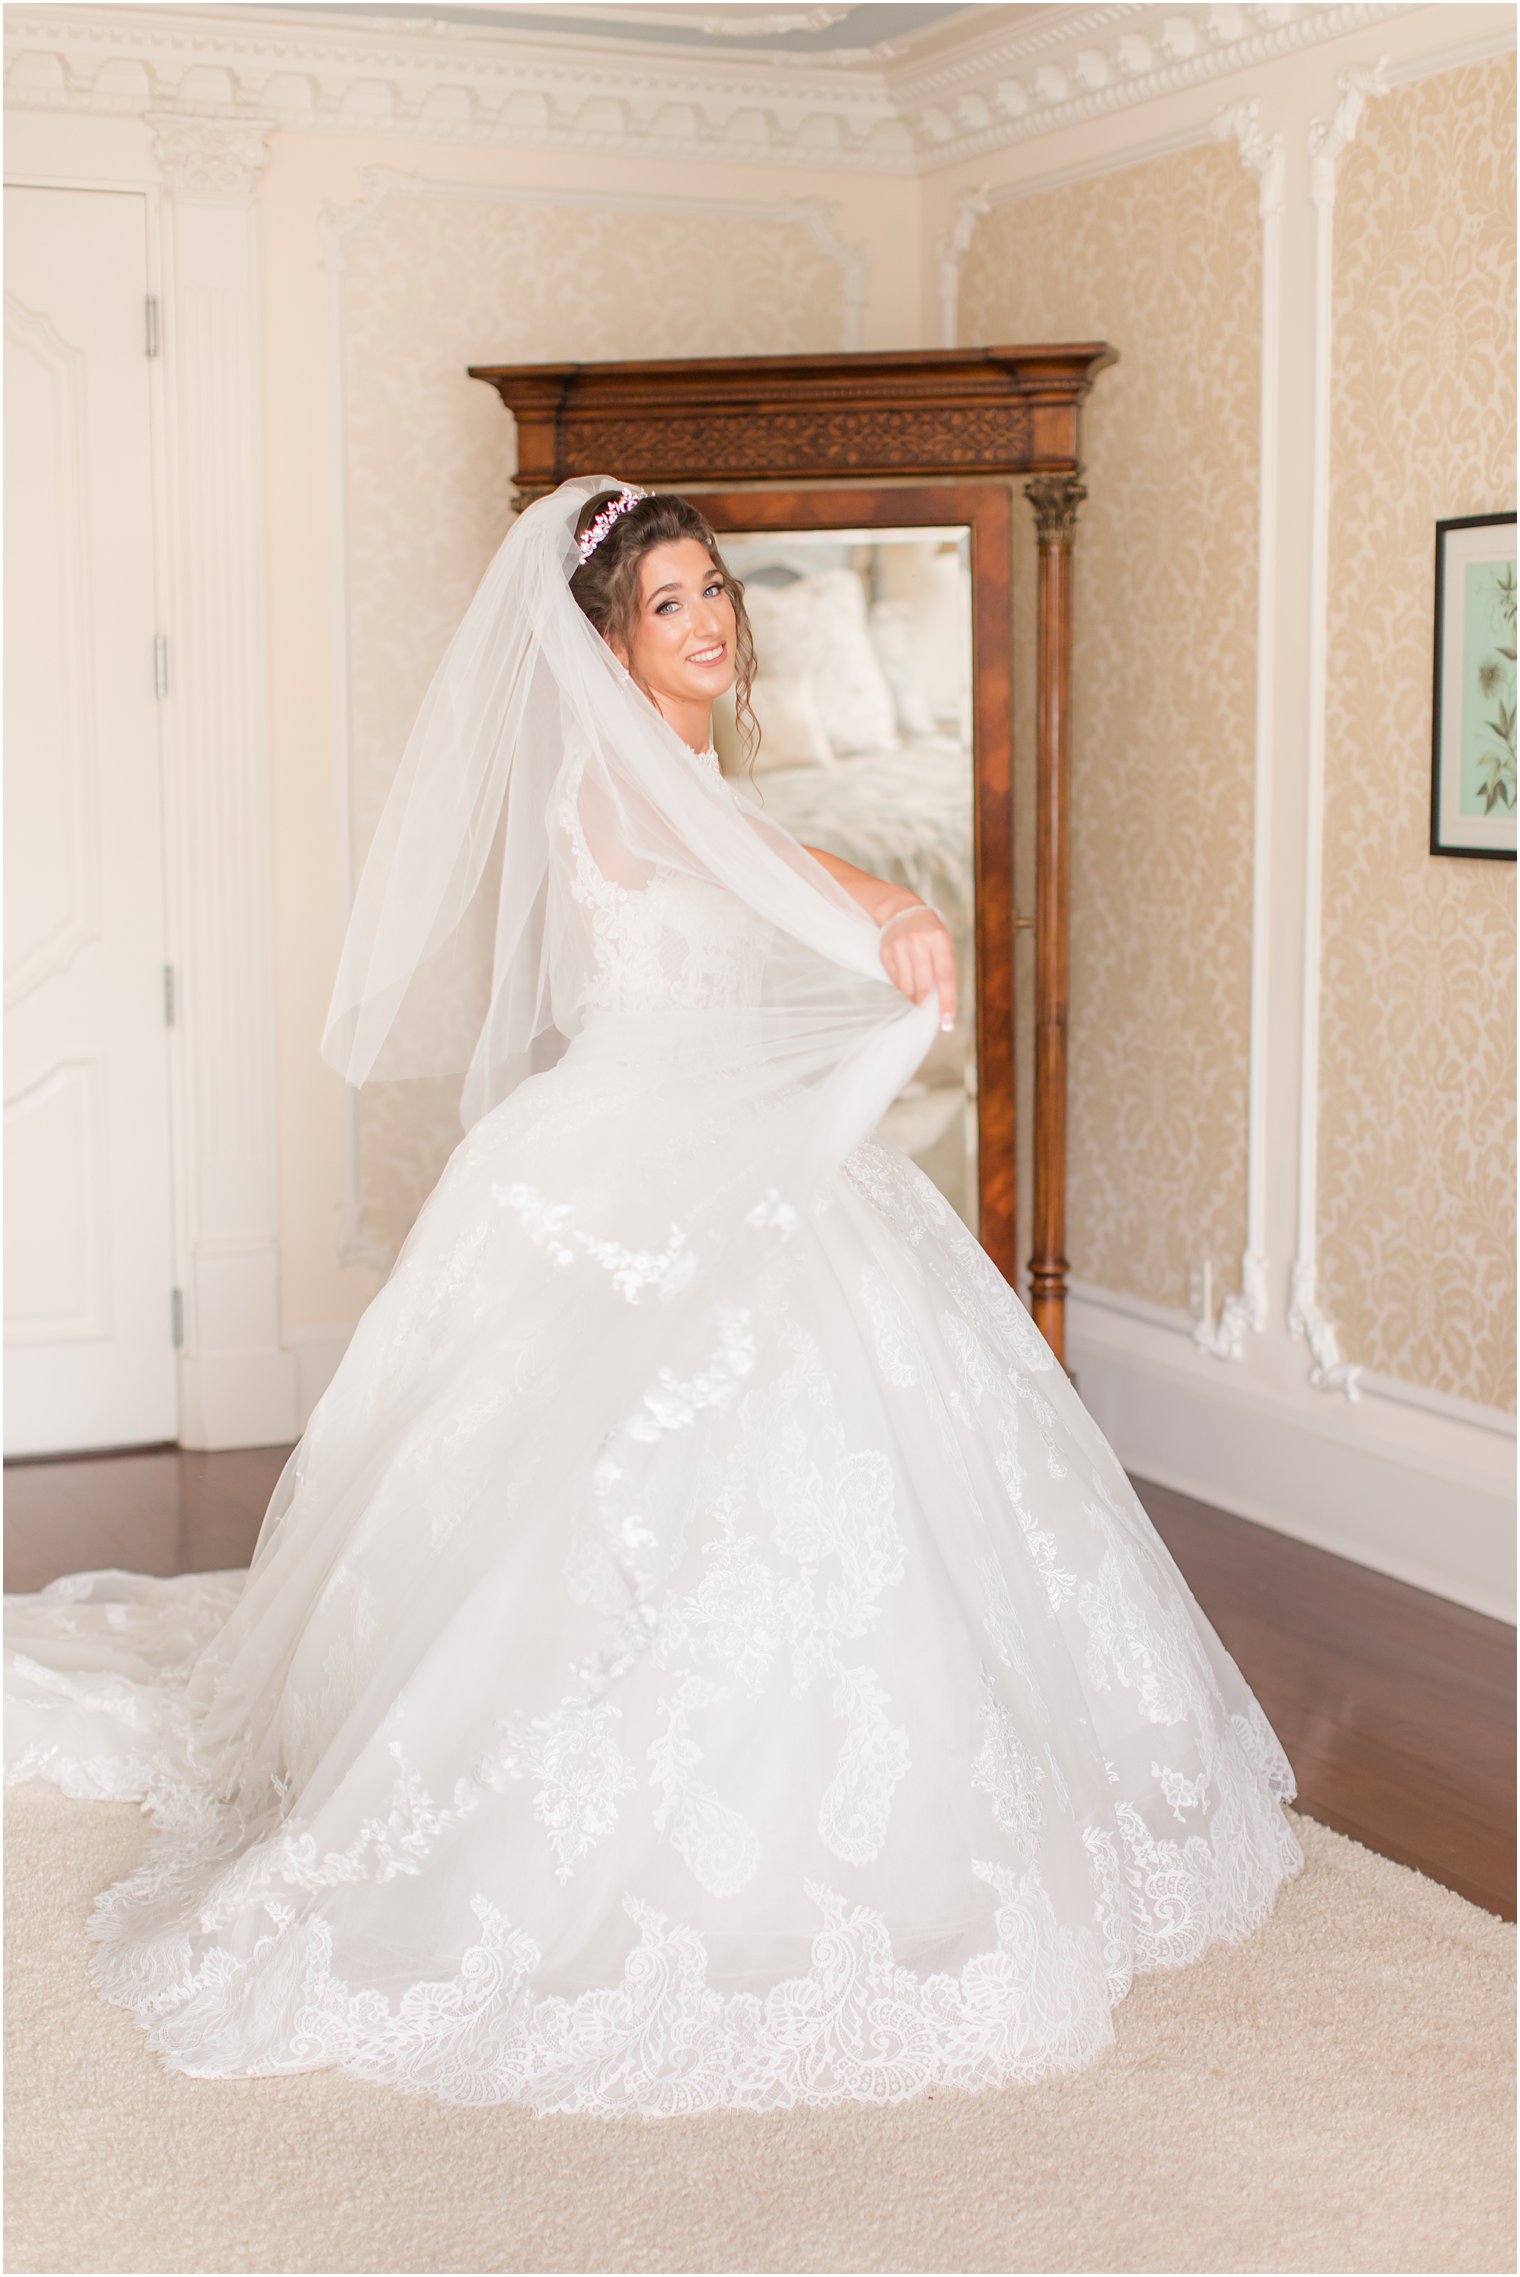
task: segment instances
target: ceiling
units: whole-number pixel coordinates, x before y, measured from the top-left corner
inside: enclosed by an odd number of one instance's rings
[[[936,35],[1014,27],[1026,19],[1057,19],[1074,11],[1059,4],[1003,5],[1000,0],[851,0],[841,5],[744,4],[744,0],[684,0],[684,4],[644,5],[641,0],[408,0],[345,0],[342,6],[305,5],[303,0],[255,0],[240,13],[324,23],[389,22],[414,30],[446,24],[484,36],[583,38],[603,48],[626,42],[636,49],[664,48],[731,57],[740,54],[826,63],[831,66],[878,65],[937,43]]]

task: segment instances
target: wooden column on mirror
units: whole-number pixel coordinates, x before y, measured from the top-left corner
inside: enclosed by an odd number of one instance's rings
[[[1036,847],[1034,1132],[1030,1309],[1037,1326],[1063,1362],[1068,1261],[1065,1255],[1067,1056],[1070,878],[1069,812],[1072,550],[1077,509],[1088,494],[1075,475],[1039,476],[1024,486],[1035,512],[1038,550],[1036,706]]]

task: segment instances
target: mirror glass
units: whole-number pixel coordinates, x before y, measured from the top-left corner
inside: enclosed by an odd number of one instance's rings
[[[971,1229],[978,1230],[976,1019],[975,1014],[971,603],[969,533],[962,527],[913,527],[721,533],[724,558],[743,585],[757,652],[752,704],[762,737],[752,768],[742,755],[731,695],[717,707],[714,738],[725,775],[797,839],[915,891],[939,910],[955,939],[959,1003],[955,1030],[940,1036],[879,1127],[929,1175]]]

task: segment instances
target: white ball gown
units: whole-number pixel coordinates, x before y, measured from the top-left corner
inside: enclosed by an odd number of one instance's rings
[[[327,2067],[431,2097],[615,2117],[903,2099],[939,2082],[975,2090],[1089,2064],[1113,2039],[1112,2012],[1137,1972],[1177,1967],[1256,1928],[1303,1857],[1283,1807],[1295,1789],[1281,1746],[1024,1306],[922,1172],[868,1130],[933,1033],[933,1007],[909,1007],[862,958],[852,1048],[760,1064],[778,912],[726,879],[723,830],[752,845],[744,804],[665,734],[643,777],[692,843],[714,817],[701,864],[629,859],[631,797],[599,848],[585,756],[555,774],[549,895],[581,949],[567,1049],[470,1123],[280,1478],[246,1575],[76,1574],[7,1604],[7,1776],[145,1805],[151,1821],[140,1867],[98,1899],[90,1964],[101,1993],[133,2011],[166,2065],[197,2076],[271,2075]]]

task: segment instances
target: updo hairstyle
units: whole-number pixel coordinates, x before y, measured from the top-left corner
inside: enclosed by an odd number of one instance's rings
[[[745,755],[752,760],[759,741],[759,727],[749,700],[756,665],[753,638],[744,604],[742,583],[726,568],[712,527],[695,504],[678,494],[655,492],[639,500],[615,522],[586,561],[578,566],[568,582],[573,597],[602,638],[631,654],[640,601],[640,565],[644,556],[656,546],[692,538],[706,549],[725,584],[735,615],[735,718]],[[576,523],[577,538],[620,493],[607,489],[586,500]]]

